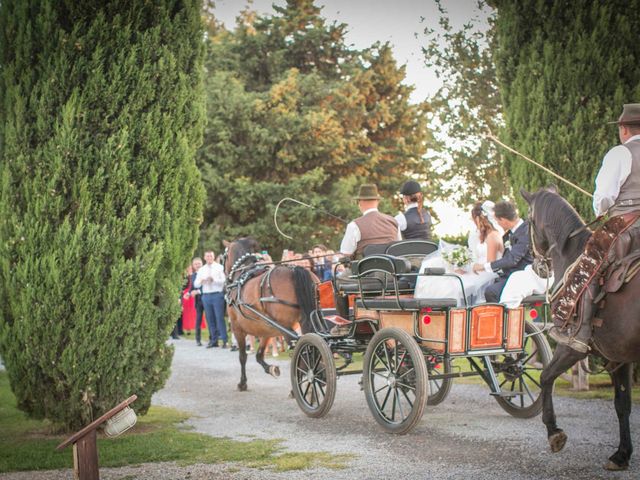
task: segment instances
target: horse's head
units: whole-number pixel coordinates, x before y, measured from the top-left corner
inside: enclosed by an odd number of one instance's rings
[[[224,255],[224,270],[226,275],[229,275],[233,267],[242,257],[246,256],[249,258],[247,254],[256,253],[259,249],[259,245],[257,241],[250,237],[243,237],[231,242],[223,241],[224,246],[226,247]]]
[[[576,236],[580,245],[575,248],[581,249],[584,238],[584,234],[577,237],[574,232],[584,227],[584,223],[579,215],[571,205],[562,197],[558,193],[555,187],[544,187],[533,193],[521,189],[520,193],[529,205],[528,218],[531,234],[531,246],[536,256],[547,257],[551,255],[551,250],[556,249],[558,253],[564,256],[574,254],[573,249],[569,253],[568,248],[570,244],[575,246],[576,242],[570,242],[571,238]]]
[[[527,218],[529,225],[530,232],[531,248],[536,257],[546,257],[550,249],[551,244],[545,228],[546,222],[544,209],[541,206],[540,197],[543,192],[552,192],[546,189],[541,189],[536,192],[531,193],[521,187],[520,193],[529,206]]]

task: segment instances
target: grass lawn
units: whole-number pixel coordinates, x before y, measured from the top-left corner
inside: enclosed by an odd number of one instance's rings
[[[132,430],[115,439],[99,436],[98,441],[100,467],[113,467],[151,462],[175,461],[180,464],[238,462],[243,465],[260,468],[270,468],[280,471],[321,467],[337,469],[344,468],[351,455],[336,455],[325,452],[284,452],[280,440],[255,440],[244,442],[223,438],[216,438],[189,431],[181,423],[190,415],[170,408],[152,406],[147,415],[138,418],[138,422]],[[60,453],[54,449],[67,436],[50,434],[51,425],[44,421],[32,420],[16,408],[16,399],[10,389],[6,372],[0,372],[0,472],[73,468],[71,446]]]

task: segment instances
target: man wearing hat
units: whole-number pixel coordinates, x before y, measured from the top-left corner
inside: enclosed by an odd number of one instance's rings
[[[595,189],[593,197],[593,207],[597,217],[609,216],[608,221],[594,231],[579,260],[567,275],[563,288],[552,298],[552,314],[556,326],[550,330],[550,336],[559,343],[564,344],[581,353],[588,353],[592,327],[592,321],[596,308],[592,300],[598,298],[600,291],[598,280],[603,261],[595,262],[596,258],[606,257],[609,248],[625,230],[629,228],[640,216],[640,104],[624,104],[622,114],[616,122],[608,122],[617,124],[619,137],[621,144],[609,150],[605,156],[595,181]],[[576,306],[580,320],[574,325],[573,316]]]
[[[431,240],[431,231],[432,221],[429,212],[423,209],[423,197],[419,183],[413,180],[409,180],[403,184],[400,193],[402,194],[405,207],[405,212],[394,216],[398,223],[403,239],[412,239]]]
[[[360,258],[365,247],[370,244],[386,244],[401,239],[397,221],[393,217],[379,212],[377,208],[381,197],[379,196],[377,186],[373,184],[362,184],[356,199],[362,215],[348,224],[340,248],[341,254],[355,258]]]
[[[362,215],[348,224],[340,248],[340,253],[353,259],[361,258],[365,247],[371,244],[385,244],[402,239],[395,218],[377,211],[380,198],[376,184],[362,184],[356,199]],[[348,300],[346,296],[336,295],[336,306],[339,314],[344,318],[348,318]],[[354,284],[353,280],[348,278],[351,270],[346,270],[336,277],[335,281],[337,289],[348,284]]]

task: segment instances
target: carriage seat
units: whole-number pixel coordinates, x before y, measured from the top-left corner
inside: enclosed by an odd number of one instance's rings
[[[429,298],[422,298],[402,297],[398,298],[394,296],[392,297],[376,297],[363,299],[359,298],[355,300],[357,308],[372,310],[402,310],[417,311],[429,307],[435,309],[443,309],[457,307],[457,300],[452,298],[441,298],[437,299]]]
[[[340,284],[340,292],[347,294],[360,294],[361,290],[365,295],[383,295],[396,292],[405,293],[412,293],[413,289],[410,277],[401,277],[400,275],[411,272],[411,263],[406,259],[383,254],[366,257],[358,261],[352,262],[351,267],[353,282]]]

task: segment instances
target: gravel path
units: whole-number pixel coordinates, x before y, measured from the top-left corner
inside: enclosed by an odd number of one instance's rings
[[[324,451],[354,455],[346,470],[317,469],[281,473],[252,469],[232,464],[180,467],[172,463],[100,470],[102,479],[180,479],[184,478],[261,479],[360,479],[387,478],[527,480],[540,479],[635,479],[640,477],[640,461],[632,459],[631,469],[626,472],[607,472],[601,467],[618,444],[617,421],[612,402],[556,397],[556,411],[560,425],[569,435],[567,446],[560,454],[551,454],[547,446],[545,430],[540,417],[524,420],[511,417],[488,394],[488,389],[483,385],[454,384],[449,396],[440,406],[428,407],[420,424],[408,435],[396,436],[385,433],[379,428],[369,413],[364,396],[358,385],[359,376],[339,377],[336,400],[330,413],[323,419],[308,419],[289,397],[289,357],[282,355],[272,361],[280,366],[283,375],[277,380],[265,374],[251,355],[248,360],[249,392],[238,392],[239,367],[237,354],[227,350],[196,347],[193,340],[184,339],[173,342],[176,348],[171,377],[164,388],[154,396],[153,403],[177,408],[195,414],[187,423],[200,433],[243,440],[255,438],[283,439],[285,447],[294,451]],[[12,480],[73,478],[68,470],[52,472],[29,472],[0,476]],[[632,415],[632,438],[635,445],[640,445],[640,424],[637,415]]]

